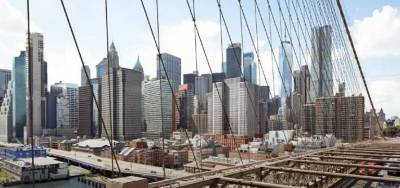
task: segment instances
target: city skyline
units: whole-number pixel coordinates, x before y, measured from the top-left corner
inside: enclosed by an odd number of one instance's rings
[[[395,89],[400,88],[397,75],[400,71],[388,67],[395,66],[399,58],[396,42],[388,45],[389,42],[397,40],[393,34],[388,35],[388,39],[375,36],[373,41],[369,41],[373,33],[384,31],[378,28],[388,28],[396,34],[396,20],[400,20],[399,9],[400,3],[392,0],[382,1],[372,1],[367,5],[358,0],[344,3],[345,8],[356,10],[347,12],[352,31],[355,36],[355,40],[368,80],[371,85],[371,92],[378,104],[377,108],[382,107],[392,115],[399,115],[391,103],[400,104],[400,99],[395,99],[389,103],[383,99],[394,96],[389,88]],[[61,8],[56,10],[51,10],[55,18],[43,18],[47,14],[36,11],[32,12],[33,31],[42,32],[45,36],[47,52],[44,57],[49,63],[49,85],[60,81],[79,84],[80,64],[69,33],[65,28],[65,18],[60,14]],[[164,18],[160,20],[161,26],[161,50],[175,55],[182,58],[182,73],[188,73],[193,71],[194,60],[192,39],[193,35],[176,36],[176,32],[190,33],[193,29],[187,12],[167,14],[171,11],[167,9],[160,11]],[[150,38],[138,3],[131,6],[135,10],[133,14],[139,22],[137,24],[146,28],[139,32],[132,29],[135,35],[130,34],[126,41],[121,39],[126,34],[116,35],[115,30],[111,30],[110,40],[114,41],[121,57],[121,66],[128,68],[133,67],[138,56],[141,60],[145,74],[154,77],[156,68],[154,56],[156,52],[153,44],[144,41]],[[13,57],[18,55],[19,51],[24,50],[25,38],[24,2],[20,1],[14,1],[2,0],[0,8],[6,21],[12,15],[20,15],[12,19],[15,22],[4,24],[5,31],[14,33],[11,38],[2,40],[5,36],[0,33],[1,42],[11,40],[16,41],[9,44],[1,43],[0,68],[11,69]],[[92,26],[103,31],[101,18],[95,20],[94,16],[101,17],[101,3],[97,4],[90,8],[89,12],[91,16],[82,20],[76,19],[80,12],[76,8],[82,4],[70,0],[67,5],[71,10],[73,25],[83,29],[77,31],[79,41],[83,49],[83,55],[86,63],[90,66],[90,70],[95,70],[95,66],[105,55],[105,48],[100,47],[106,41],[98,40],[94,41],[93,37],[84,37],[92,30],[81,24],[94,18]],[[204,11],[204,3],[198,3],[199,25],[200,31],[205,37],[207,51],[209,51],[211,60],[219,63],[212,63],[213,70],[220,70],[221,66],[219,54],[218,33],[217,9]],[[264,35],[260,41],[261,58],[262,63],[267,72],[267,77],[271,83],[271,59],[268,54],[268,49]],[[112,11],[110,14],[111,26],[117,28],[121,28],[121,21],[128,18],[121,18],[121,13]],[[203,57],[199,52],[199,67],[200,73],[208,73]],[[244,32],[244,51],[253,51],[249,40],[248,33]],[[184,3],[174,3],[167,5],[161,1],[163,7],[178,6],[185,9]],[[229,24],[231,31],[238,27],[238,23],[234,22]],[[225,7],[236,8],[235,3],[224,3]],[[239,16],[230,11],[226,11],[226,14],[234,18]],[[236,31],[233,39],[240,42],[240,37]],[[224,49],[229,43],[224,32]],[[48,2],[48,6],[61,6],[56,2]],[[122,7],[111,2],[110,9]],[[104,39],[102,31],[93,36]],[[37,5],[33,2],[32,9],[37,10]],[[53,26],[45,23],[54,23],[54,21],[60,22]],[[149,10],[153,8],[153,3],[148,3]],[[61,69],[68,73],[57,73]],[[379,22],[380,27],[372,29]],[[383,68],[376,71],[381,64]],[[371,42],[367,45],[361,45],[367,42]],[[280,46],[274,45],[275,50]],[[178,39],[180,42],[171,42]],[[386,71],[388,75],[382,76]],[[280,82],[274,84],[278,87]],[[130,29],[133,26],[127,25]],[[378,50],[371,51],[380,47]],[[383,48],[388,46],[392,48]],[[383,58],[384,62],[379,60]]]

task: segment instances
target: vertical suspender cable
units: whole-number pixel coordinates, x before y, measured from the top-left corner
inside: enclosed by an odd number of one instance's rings
[[[34,168],[35,170],[34,157],[34,149],[33,128],[33,115],[32,111],[33,107],[32,100],[32,90],[33,92],[32,83],[33,74],[32,67],[33,69],[32,60],[31,37],[30,28],[30,4],[29,0],[26,0],[27,10],[27,23],[28,53],[28,83],[29,91],[28,89],[29,94],[28,107],[29,105],[28,123],[30,138],[28,138],[27,143],[31,142],[31,163],[32,183],[32,187],[35,187]]]
[[[165,156],[165,152],[164,127],[164,123],[163,116],[164,118],[163,111],[163,99],[162,94],[161,69],[160,63],[161,55],[160,50],[158,53],[158,61],[160,81],[159,83],[160,95],[160,102],[161,106],[160,110],[161,120],[162,138],[161,136],[163,155],[162,161],[163,175],[164,179],[166,178],[165,167],[165,159],[164,154]],[[156,0],[156,15],[157,29],[157,40],[159,48],[160,48],[160,44],[159,19],[159,7],[158,0]]]
[[[60,0],[61,6],[62,4],[63,11],[67,21],[75,46],[77,50],[78,54],[82,67],[85,67],[85,63],[84,63],[82,55],[73,29],[71,23],[69,19],[68,13],[65,7],[63,0]],[[98,110],[100,109],[100,107],[99,103],[94,94],[94,90],[92,82],[90,79],[88,72],[86,69],[83,69],[86,77],[89,81],[88,83],[91,90],[91,93],[95,104]],[[110,138],[110,136],[106,127],[105,124],[103,117],[101,113],[99,113],[99,118],[100,120],[106,136],[110,146],[111,146],[112,141]],[[114,152],[113,148],[109,148],[111,149],[111,153],[114,157],[116,160],[115,162],[119,172],[120,174],[120,169],[118,161],[115,156],[115,152]]]
[[[107,0],[104,1],[105,5],[105,18],[106,38],[106,42],[107,62],[107,71],[108,77],[107,75],[108,81],[108,86],[109,114],[109,121],[111,133],[110,137],[111,139],[111,143],[110,147],[112,151],[114,147],[113,139],[114,135],[114,120],[113,122],[114,114],[114,108],[112,108],[113,103],[114,99],[114,95],[112,98],[111,95],[111,76],[115,77],[114,72],[114,66],[112,69],[110,63],[109,44],[109,38],[108,19],[108,5]],[[111,155],[111,177],[114,177],[114,155]],[[112,82],[115,82],[114,78]]]

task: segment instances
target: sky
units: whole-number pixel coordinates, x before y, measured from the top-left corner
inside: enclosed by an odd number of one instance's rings
[[[345,11],[361,62],[376,108],[383,108],[388,116],[399,115],[400,99],[398,93],[400,89],[400,30],[400,0],[342,0]],[[60,2],[56,0],[31,0],[31,15],[32,31],[43,33],[45,48],[44,56],[48,64],[48,70],[49,86],[59,81],[73,83],[80,83],[80,61],[69,30]],[[146,75],[156,76],[156,56],[157,52],[139,0],[115,0],[108,2],[109,14],[110,41],[114,42],[120,57],[120,66],[127,68],[133,68],[137,58],[139,56]],[[104,15],[104,0],[64,0],[68,12],[85,62],[90,66],[93,78],[95,74],[95,66],[106,54],[106,39]],[[182,73],[188,73],[193,71],[195,67],[194,44],[194,32],[189,10],[185,0],[159,0],[160,11],[159,15],[160,25],[161,51],[170,53],[182,58]],[[18,55],[20,51],[25,49],[26,15],[26,0],[0,0],[0,68],[11,69],[13,58]],[[218,8],[215,0],[196,1],[196,14],[198,26],[210,62],[214,72],[221,71],[221,52]],[[238,2],[222,0],[222,6],[233,42],[241,42]],[[272,75],[272,69],[276,69],[271,61],[271,51],[261,27],[259,30],[259,43],[260,59],[270,84],[274,74],[276,85],[278,86],[276,71]],[[253,36],[255,25],[253,1],[243,1],[243,5]],[[156,24],[155,1],[144,0],[154,29]],[[199,69],[200,73],[209,73],[201,47],[198,45]],[[244,51],[254,51],[248,31],[243,27],[243,39]],[[229,44],[226,30],[223,28],[223,49]],[[261,9],[264,13],[268,9],[265,1],[259,1]],[[273,11],[277,14],[276,0],[270,0]],[[273,49],[277,54],[279,46],[278,42],[272,41]],[[260,82],[265,83],[264,79],[260,77]],[[365,106],[369,108],[368,101]]]

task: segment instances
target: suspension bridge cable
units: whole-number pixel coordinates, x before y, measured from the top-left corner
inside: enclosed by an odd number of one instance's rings
[[[162,85],[161,78],[160,80],[159,84],[160,96],[160,106],[161,106],[160,111],[161,123],[162,136],[161,138],[162,144],[163,156],[165,153],[165,147],[164,122],[163,98],[161,92],[162,94]],[[157,34],[157,42],[160,49],[161,49],[160,35],[159,22],[159,4],[158,0],[156,0],[156,20],[157,28],[156,26]],[[166,176],[165,167],[165,157],[162,158],[162,164],[163,174],[164,180]],[[158,62],[159,71],[158,73],[160,79],[161,77],[161,68],[160,64],[160,60]],[[159,51],[157,55],[159,59],[161,58],[161,55]]]
[[[110,136],[111,141],[113,141],[114,133],[114,123],[113,119],[115,109],[113,107],[111,93],[111,76],[115,77],[114,72],[115,74],[114,68],[114,64],[112,68],[111,69],[110,61],[109,42],[109,37],[108,18],[108,1],[104,0],[105,6],[105,19],[106,39],[106,43],[107,63],[107,71],[108,75],[107,79],[108,87],[108,91],[109,119],[111,135]],[[112,155],[111,158],[111,177],[114,177],[114,155]],[[110,148],[114,148],[113,142],[111,142]],[[115,80],[114,78],[113,81]]]
[[[360,63],[359,58],[357,54],[349,28],[343,10],[340,0],[336,0],[340,15],[347,34],[348,39],[350,43],[352,51],[358,67],[360,74],[362,78],[365,89],[367,93],[368,98],[379,127],[381,131],[381,135],[383,136],[383,129],[380,122],[378,117],[376,113],[375,107],[371,97],[365,77]]]
[[[159,54],[161,53],[160,48],[157,42],[154,31],[149,18],[146,7],[143,1],[144,0],[141,0],[142,9],[143,9],[146,19],[148,25],[152,36],[153,41]],[[164,63],[162,56],[160,56],[159,61],[160,61],[164,71],[166,79],[167,79],[168,85],[172,94],[173,100],[173,101],[177,101],[176,97],[174,93],[174,90]],[[197,158],[193,149],[193,146],[191,142],[190,138],[186,129],[184,129],[185,134],[188,140],[190,150],[191,150],[197,169],[200,169],[198,163]],[[177,110],[179,111],[179,114],[181,114],[181,110],[176,102],[175,102]]]
[[[32,50],[31,46],[32,40],[31,42],[30,22],[30,1],[26,0],[27,21],[27,28],[28,48],[28,69],[29,75],[28,75],[29,99],[28,104],[29,112],[28,117],[29,115],[28,122],[28,128],[30,129],[29,134],[30,134],[30,138],[28,138],[27,143],[31,142],[31,168],[30,170],[32,174],[32,177],[36,177],[34,175],[35,168],[34,151],[33,126],[33,114],[32,110],[33,110],[32,96],[33,88],[32,89],[33,83],[32,85],[33,79],[33,75],[32,54]],[[32,183],[33,188],[35,187],[35,178],[32,178],[31,184]]]
[[[233,41],[226,22],[225,18],[222,13],[222,11],[219,11],[220,19],[220,24],[222,28],[222,23],[224,23],[225,29],[227,31],[227,35],[230,42],[231,46],[233,46]],[[256,115],[258,120],[259,119],[260,119],[259,115],[256,111],[255,103],[251,97],[251,91],[250,93],[248,86],[248,84],[245,80],[244,84],[246,88],[247,94],[253,109],[253,111]],[[241,66],[240,65],[240,58],[239,56],[235,50],[233,50],[234,56],[239,67],[240,73],[241,74],[240,76],[243,80],[244,76],[244,72]],[[220,7],[220,0],[217,0],[218,7]],[[222,42],[221,45],[221,51],[223,54],[222,49]],[[221,27],[221,31],[222,33],[222,29]],[[261,126],[260,123],[259,126]]]
[[[73,29],[69,18],[68,13],[64,4],[63,0],[60,0],[67,22],[70,30],[70,32],[73,38],[74,43],[78,53],[82,67],[86,66],[85,65],[77,40]],[[91,90],[91,93],[93,97],[93,99],[98,110],[100,109],[99,104],[95,96],[94,91],[93,85],[89,75],[86,69],[84,68],[85,77],[88,79],[88,83]],[[112,141],[105,125],[104,120],[101,114],[102,113],[99,113],[99,117],[105,133],[110,146],[112,145]],[[116,159],[116,161],[115,162],[118,169],[120,175],[120,169],[118,161],[116,157],[115,156],[114,148],[109,148],[111,149],[111,153]]]
[[[253,36],[250,29],[247,19],[242,6],[240,2],[240,0],[238,0],[239,5],[241,12],[242,15],[245,23],[245,25],[249,34],[253,48],[254,49],[256,49],[256,47]],[[281,76],[282,83],[283,81],[284,90],[286,94],[287,96],[288,94],[288,93],[285,86],[284,80],[282,76],[283,75],[279,75]],[[260,56],[258,51],[256,50],[257,59],[259,64],[261,64]],[[285,138],[286,142],[288,141],[284,130],[283,133],[283,134]],[[264,71],[264,69],[262,68],[265,80],[266,80],[267,84],[268,84]]]

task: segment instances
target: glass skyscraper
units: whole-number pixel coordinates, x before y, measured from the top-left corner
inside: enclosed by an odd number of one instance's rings
[[[330,25],[324,25],[326,26],[317,27],[313,28],[312,37],[312,50],[311,61],[312,63],[310,72],[311,76],[311,80],[312,84],[311,83],[310,93],[311,101],[315,101],[316,98],[320,97],[324,97],[333,96],[333,74],[332,69],[333,67],[331,57],[332,39],[331,37],[332,29]]]
[[[166,70],[164,72],[164,69],[162,64],[157,55],[157,79],[166,79],[166,72],[171,82],[173,82],[174,92],[178,91],[178,87],[181,83],[181,60],[180,58],[170,54],[166,53],[162,53],[161,56]]]
[[[282,77],[284,85],[282,85],[280,90],[281,102],[283,106],[286,102],[286,98],[290,96],[291,94],[292,88],[292,84],[291,67],[293,67],[293,54],[291,48],[291,43],[288,41],[283,41],[280,49],[279,58],[279,65],[280,73]]]
[[[239,43],[235,43],[231,45],[226,49],[226,59],[225,68],[226,78],[232,78],[239,77],[241,76],[242,56],[242,51],[241,44]]]
[[[244,72],[244,76],[245,80],[254,84],[258,83],[257,82],[257,67],[255,62],[254,64],[254,56],[253,52],[243,53],[243,57],[244,63],[243,61]]]
[[[12,101],[13,107],[13,136],[20,141],[23,142],[24,134],[24,128],[26,125],[26,82],[25,73],[26,59],[26,55],[25,51],[21,51],[19,56],[15,57],[14,60],[12,70],[12,81],[13,85],[12,89],[13,97],[13,103]]]

